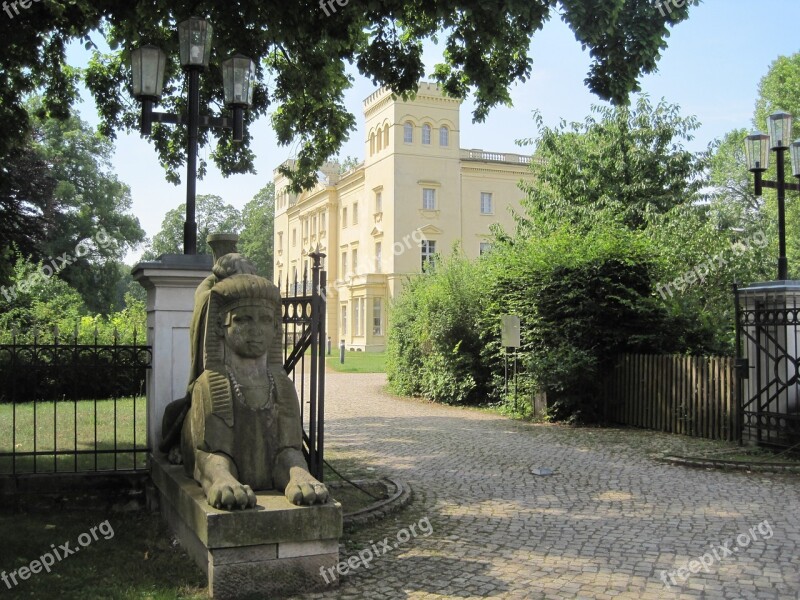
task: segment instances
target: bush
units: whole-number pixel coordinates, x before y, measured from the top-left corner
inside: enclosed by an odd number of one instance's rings
[[[424,273],[407,281],[405,290],[390,309],[391,324],[387,352],[387,371],[390,389],[399,394],[423,396],[436,401],[452,404],[473,404],[482,402],[486,393],[487,377],[480,365],[481,347],[481,336],[476,324],[481,314],[483,298],[478,265],[469,262],[457,248],[451,257],[443,261],[438,261]]]

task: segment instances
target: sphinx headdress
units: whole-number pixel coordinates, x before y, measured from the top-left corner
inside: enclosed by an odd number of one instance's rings
[[[239,306],[263,303],[269,309],[273,311],[275,328],[272,346],[266,351],[269,370],[283,368],[281,303],[279,290],[272,282],[260,276],[251,274],[233,274],[214,285],[208,294],[206,315],[203,356],[212,398],[212,413],[223,419],[229,426],[233,424],[233,414],[232,395],[225,362],[225,348],[220,326],[226,313]]]

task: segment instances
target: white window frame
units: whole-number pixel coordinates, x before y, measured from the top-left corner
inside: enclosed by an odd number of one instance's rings
[[[436,188],[423,188],[422,209],[425,210],[436,210]]]
[[[375,273],[382,273],[382,242],[375,242]]]
[[[489,192],[481,192],[480,199],[480,214],[485,215],[490,215],[494,214],[493,205],[493,194]]]
[[[414,127],[412,122],[408,121],[404,123],[404,131],[403,135],[404,143],[410,144],[413,143],[413,131]]]
[[[425,123],[422,127],[421,140],[423,145],[431,145],[431,135],[432,129],[429,124]]]
[[[423,240],[420,242],[421,256],[421,269],[424,270],[426,263],[432,261],[436,253],[436,244],[435,240]]]
[[[445,147],[449,147],[449,128],[446,126],[441,126],[439,130],[439,142],[440,146]]]

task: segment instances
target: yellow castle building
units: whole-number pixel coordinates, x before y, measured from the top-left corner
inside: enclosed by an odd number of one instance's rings
[[[326,254],[327,286],[327,331],[336,346],[343,339],[347,350],[384,351],[387,338],[387,308],[408,278],[418,274],[435,254],[449,252],[458,241],[467,257],[477,257],[489,248],[490,224],[498,223],[510,232],[513,228],[512,207],[518,209],[523,193],[518,186],[519,180],[530,177],[530,156],[460,149],[460,100],[444,96],[435,84],[422,83],[414,100],[395,99],[387,88],[372,93],[363,103],[366,137],[364,162],[342,174],[338,162],[324,165],[318,185],[298,195],[287,192],[288,180],[274,170],[276,196],[274,251],[274,274],[280,283],[302,279],[313,263],[309,255],[317,249]]]

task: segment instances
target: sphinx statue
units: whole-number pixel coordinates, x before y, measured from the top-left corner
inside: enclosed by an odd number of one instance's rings
[[[182,461],[187,476],[194,478],[202,487],[209,504],[216,508],[229,510],[253,508],[256,504],[255,490],[280,490],[292,504],[307,505],[327,502],[328,489],[309,473],[302,449],[302,426],[297,392],[282,365],[281,306],[279,290],[271,281],[257,275],[253,264],[235,251],[217,257],[211,274],[197,289],[190,334],[192,348],[191,371],[186,397],[170,404],[165,412],[160,449],[174,462]]]

